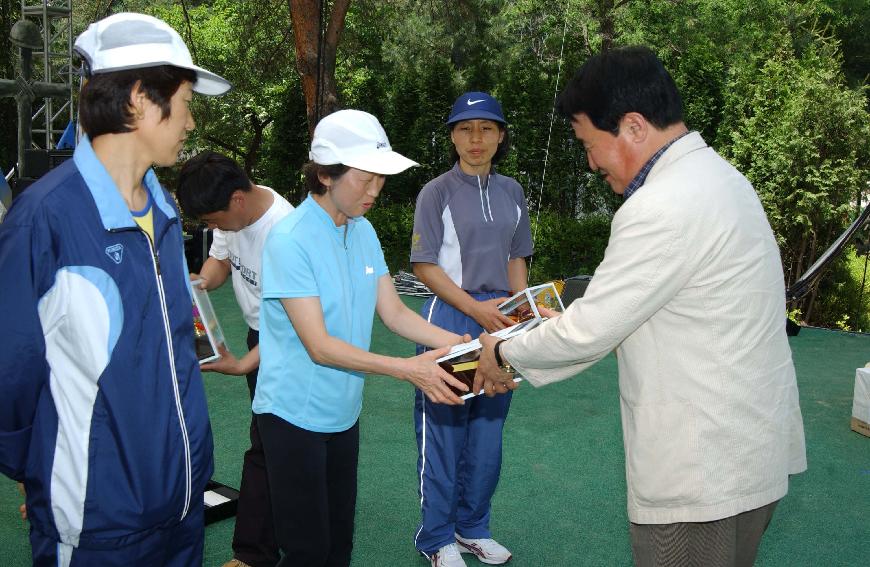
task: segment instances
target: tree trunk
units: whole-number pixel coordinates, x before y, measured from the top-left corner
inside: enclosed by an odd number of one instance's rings
[[[271,117],[261,120],[255,112],[251,111],[248,115],[248,119],[254,134],[246,148],[240,145],[229,143],[207,134],[202,138],[223,149],[228,153],[241,158],[243,162],[242,166],[245,172],[252,181],[255,181],[253,174],[253,168],[257,161],[257,157],[262,146],[263,142],[263,134],[266,128],[274,119]]]
[[[806,311],[805,321],[809,322],[813,314],[813,309],[818,294],[819,282],[814,287],[809,299]],[[813,233],[813,239],[811,247],[814,253],[816,260],[824,251],[818,249],[817,244],[816,233]],[[831,241],[832,233],[832,227],[828,226],[825,237],[823,241],[826,243]],[[819,275],[818,280],[820,282],[823,275]]]
[[[803,272],[804,261],[806,256],[808,243],[807,235],[805,231],[801,238],[800,246],[797,254],[793,261],[788,278],[787,286],[793,285],[799,278]]]
[[[263,141],[263,133],[265,129],[274,119],[269,117],[262,121],[253,111],[249,116],[249,121],[254,132],[254,135],[248,147],[248,151],[244,156],[244,169],[249,178],[253,178],[253,168],[256,163],[258,154],[261,148]]]
[[[289,0],[294,35],[297,71],[300,75],[303,93],[305,98],[309,133],[312,137],[318,119],[338,109],[335,79],[335,67],[337,47],[351,0],[334,0],[330,9],[324,0]],[[323,37],[323,46],[321,51],[319,39],[321,6],[323,5],[324,15],[328,17],[328,24]],[[320,75],[320,88],[318,93],[318,75]],[[318,58],[320,65],[318,70]]]
[[[617,10],[632,0],[597,0],[595,4],[594,15],[599,24],[599,34],[601,38],[601,52],[605,52],[611,50],[616,39],[616,34],[615,15]]]

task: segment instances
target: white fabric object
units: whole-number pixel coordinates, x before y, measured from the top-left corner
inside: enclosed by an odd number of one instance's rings
[[[89,25],[87,29],[76,38],[74,49],[87,61],[92,73],[99,73],[166,65],[170,65],[195,71],[198,76],[192,90],[207,95],[218,95],[226,92],[232,87],[227,80],[194,64],[187,47],[179,34],[170,26],[158,18],[138,13],[125,12],[112,15]]]
[[[857,368],[856,373],[853,402],[852,416],[866,423],[870,424],[870,368]]]
[[[573,302],[564,314],[503,345],[502,354],[530,383],[541,385],[572,377],[616,349],[619,368],[620,399],[626,463],[628,518],[635,523],[703,522],[726,518],[767,504],[787,494],[788,475],[806,470],[805,442],[794,369],[785,330],[785,291],[779,251],[760,202],[749,181],[705,144],[699,133],[691,133],[674,143],[653,167],[645,183],[614,215],[609,243],[584,297]]]
[[[214,239],[208,254],[218,260],[227,260],[231,265],[231,274],[234,293],[248,327],[259,331],[259,313],[262,293],[261,284],[261,269],[263,249],[268,235],[272,227],[294,209],[288,201],[269,187],[259,186],[273,193],[273,203],[257,221],[239,231],[223,231],[219,229],[214,229]]]
[[[331,113],[319,121],[314,132],[309,157],[313,162],[323,165],[341,164],[361,170],[382,175],[396,174],[419,164],[393,151],[383,128],[375,116],[363,111],[348,109]]]

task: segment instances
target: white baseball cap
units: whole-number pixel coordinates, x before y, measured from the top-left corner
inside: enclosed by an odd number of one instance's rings
[[[325,117],[316,125],[308,157],[314,162],[321,165],[341,164],[361,170],[384,175],[396,174],[419,164],[393,151],[383,127],[374,115],[358,110],[340,110]]]
[[[181,36],[171,27],[160,19],[143,14],[126,12],[113,15],[91,24],[76,40],[74,49],[86,60],[93,74],[163,65],[170,65],[195,71],[197,78],[192,90],[207,95],[217,95],[226,93],[232,85],[224,78],[193,64],[191,56]]]

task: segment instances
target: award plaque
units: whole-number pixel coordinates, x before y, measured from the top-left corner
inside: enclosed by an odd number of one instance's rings
[[[545,284],[529,287],[509,298],[499,305],[499,310],[504,314],[519,323],[527,320],[536,319],[540,320],[541,316],[538,310],[538,306],[561,312],[565,309],[555,282]]]
[[[218,347],[225,342],[224,336],[211,302],[207,292],[199,287],[203,280],[196,280],[191,282],[193,302],[194,343],[198,360],[200,364],[213,361],[220,358]]]
[[[479,359],[482,349],[479,338],[470,342],[455,345],[448,354],[435,361],[446,371],[454,377],[468,386],[469,390],[464,392],[451,387],[455,394],[465,400],[483,393],[482,391],[476,393],[472,392],[474,377],[479,363]],[[538,325],[543,320],[538,318],[530,318],[523,322],[491,334],[495,337],[505,339],[522,334]],[[517,382],[522,380],[521,376],[516,376],[513,381]]]

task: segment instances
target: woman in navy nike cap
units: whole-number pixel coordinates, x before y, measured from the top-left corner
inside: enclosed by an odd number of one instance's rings
[[[452,144],[453,168],[425,185],[417,198],[411,256],[414,274],[436,294],[424,305],[422,313],[429,322],[456,333],[477,336],[484,331],[492,332],[514,324],[496,308],[504,298],[527,287],[527,257],[533,253],[526,199],[518,181],[495,172],[494,166],[509,150],[509,137],[501,106],[495,98],[485,92],[467,92],[456,99],[448,120]],[[472,553],[488,565],[508,562],[512,553],[493,539],[489,529],[490,503],[500,476],[503,425],[512,399],[510,393],[494,397],[476,396],[461,406],[434,405],[418,390],[415,395],[415,420],[419,452],[418,459],[422,521],[415,535],[415,547],[429,558],[434,567],[463,567],[462,553]]]

